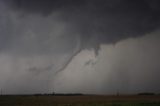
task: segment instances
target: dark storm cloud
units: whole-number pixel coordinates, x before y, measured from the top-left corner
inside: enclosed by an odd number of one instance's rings
[[[69,0],[44,0],[46,1],[42,0],[27,0],[29,1],[25,0],[15,0],[11,1],[13,0],[9,1],[14,4],[13,5],[11,4],[15,9],[22,9],[29,12],[38,12],[44,14],[49,14],[53,11],[55,11],[59,9],[64,9],[70,7],[74,6],[72,7],[76,8],[75,7],[80,5],[84,3],[86,1],[82,0],[81,1]]]
[[[159,8],[160,3],[159,0],[104,0],[52,0],[9,0],[8,3],[12,5],[12,6],[15,10],[19,10],[29,14],[40,14],[43,16],[41,17],[46,17],[53,13],[57,11],[61,13],[61,16],[58,17],[63,21],[69,22],[72,25],[73,29],[80,33],[80,37],[82,40],[82,45],[81,43],[82,48],[94,48],[98,50],[100,44],[109,43],[115,43],[122,39],[124,39],[130,37],[137,37],[145,34],[151,32],[159,27],[160,21],[160,6]],[[72,32],[72,30],[69,31]]]

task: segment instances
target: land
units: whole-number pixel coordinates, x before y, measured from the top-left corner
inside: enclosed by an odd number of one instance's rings
[[[0,98],[0,106],[160,106],[160,95],[122,95],[111,96],[101,95],[1,95]]]

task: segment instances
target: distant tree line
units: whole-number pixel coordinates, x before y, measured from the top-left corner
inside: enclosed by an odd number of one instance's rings
[[[143,93],[138,93],[138,95],[157,95],[155,93],[149,92],[141,92]]]
[[[65,93],[67,94],[63,93],[53,93],[49,94],[34,94],[34,96],[81,96],[85,94],[77,93]]]

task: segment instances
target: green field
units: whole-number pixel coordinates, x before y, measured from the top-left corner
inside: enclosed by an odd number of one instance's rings
[[[99,96],[95,95],[77,96],[28,96],[30,95],[22,96],[11,96],[7,95],[9,96],[0,96],[0,106],[160,106],[160,96]]]

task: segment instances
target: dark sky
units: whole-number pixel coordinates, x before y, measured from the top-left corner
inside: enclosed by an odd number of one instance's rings
[[[160,14],[160,0],[79,0],[0,0],[0,79],[0,88],[4,89],[6,93],[23,93],[52,92],[54,88],[58,92],[73,92],[111,94],[117,92],[117,90],[123,93],[152,92],[159,92],[160,86],[158,75],[160,74],[160,48],[159,44],[160,40]]]

